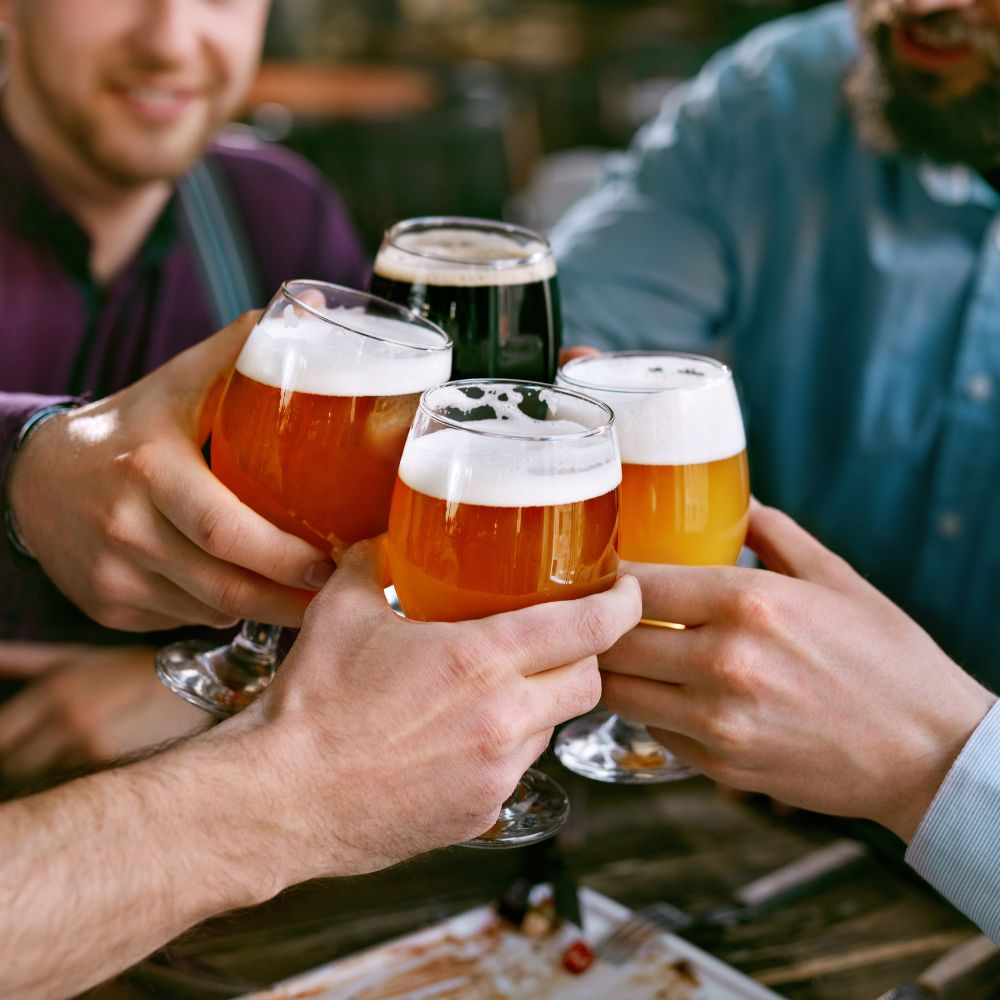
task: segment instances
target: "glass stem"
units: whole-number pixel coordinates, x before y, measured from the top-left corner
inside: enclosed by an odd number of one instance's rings
[[[240,632],[231,643],[227,658],[258,678],[268,677],[274,673],[277,647],[282,631],[282,627],[248,620],[242,623]]]

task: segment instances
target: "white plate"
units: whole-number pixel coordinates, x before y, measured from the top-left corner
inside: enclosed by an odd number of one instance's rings
[[[568,925],[538,943],[498,921],[492,908],[485,905],[458,915],[447,921],[304,973],[267,991],[252,994],[252,1000],[515,1000],[610,1000],[775,1000],[777,994],[676,936],[665,933],[625,965],[615,966],[599,961],[583,974],[573,975],[562,968],[561,954],[579,933]],[[631,914],[627,907],[585,887],[579,893],[587,939],[592,943]]]

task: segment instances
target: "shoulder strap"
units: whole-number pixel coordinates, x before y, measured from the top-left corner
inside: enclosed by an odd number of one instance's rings
[[[195,251],[195,259],[218,327],[225,326],[246,310],[261,306],[256,269],[249,242],[231,191],[220,169],[206,156],[201,159],[178,184],[186,230]]]

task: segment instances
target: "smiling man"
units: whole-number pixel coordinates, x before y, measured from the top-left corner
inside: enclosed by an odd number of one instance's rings
[[[322,584],[332,570],[326,555],[276,529],[217,488],[200,455],[195,428],[142,427],[158,458],[153,469],[122,460],[74,476],[74,462],[84,451],[71,416],[50,409],[72,398],[102,398],[130,384],[250,308],[264,305],[282,280],[302,275],[359,287],[366,281],[366,262],[342,204],[309,166],[286,151],[218,133],[240,105],[258,66],[269,0],[0,0],[6,75],[0,82],[0,387],[0,463],[4,476],[8,540],[0,539],[0,637],[76,643],[122,641],[102,625],[142,632],[186,623],[220,625],[241,616],[298,625],[306,602],[302,592]],[[107,695],[116,712],[154,690],[150,650],[136,650],[101,668],[104,682],[54,677],[95,658],[75,646],[25,650],[19,646],[0,649],[0,675],[41,678],[33,698],[1,708],[0,745],[0,777],[16,777],[79,754],[81,740],[58,731],[57,718],[86,717],[97,733],[115,728],[105,711],[80,711],[84,693],[118,688],[108,673],[128,677],[129,696]],[[128,453],[120,435],[141,430],[104,424],[104,445],[121,460]],[[225,523],[232,543],[191,530],[199,524]],[[183,500],[186,522],[164,500],[163,485]],[[73,487],[54,488],[56,468]],[[105,744],[103,756],[129,746]],[[41,426],[37,414],[55,414]]]
[[[647,616],[704,627],[652,637],[642,628],[605,661],[607,703],[656,727],[666,744],[713,776],[814,808],[879,818],[911,842],[908,857],[919,871],[994,935],[1000,935],[1000,781],[1000,713],[988,688],[1000,685],[1000,309],[1000,92],[1000,2],[987,0],[857,0],[774,22],[713,59],[695,81],[676,90],[595,192],[570,211],[553,234],[568,338],[606,348],[679,348],[725,352],[733,361],[746,409],[751,482],[759,498],[791,515],[854,567],[859,577],[775,515],[756,516],[753,541],[766,564],[802,584],[751,570],[705,570],[690,579],[664,566],[643,576]],[[803,761],[830,761],[828,746],[845,747],[851,765],[813,781]],[[832,679],[853,678],[866,697],[851,698]]]

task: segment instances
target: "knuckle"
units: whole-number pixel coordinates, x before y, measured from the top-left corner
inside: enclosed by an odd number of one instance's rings
[[[729,694],[744,692],[753,688],[754,666],[743,635],[729,635],[712,648],[712,661],[707,664],[708,668],[723,685]]]
[[[752,728],[746,715],[740,710],[732,706],[727,706],[715,711],[707,724],[707,734],[713,749],[721,760],[722,766],[726,766],[728,762],[739,759],[742,754],[746,752],[751,742]]]
[[[222,504],[214,504],[199,511],[195,520],[193,541],[202,549],[220,558],[226,558],[239,542],[240,530],[228,507]]]
[[[210,589],[208,604],[218,612],[217,619],[227,624],[234,618],[251,614],[250,603],[252,587],[242,575],[227,572],[219,575]]]
[[[773,632],[780,618],[779,602],[774,592],[759,586],[747,586],[737,591],[734,597],[734,610],[736,618],[744,627],[753,629],[759,632],[769,633]]]
[[[590,602],[585,602],[577,608],[575,626],[576,632],[583,640],[587,649],[594,653],[603,652],[612,646],[618,637],[618,633],[610,616],[604,612],[601,606]]]
[[[476,716],[473,752],[477,759],[484,762],[494,762],[503,758],[509,751],[516,738],[517,722],[508,708],[502,705],[488,704],[482,707]]]

